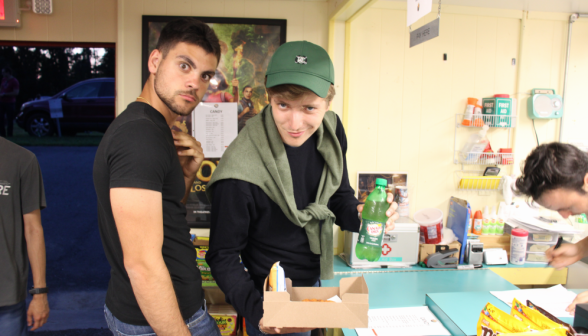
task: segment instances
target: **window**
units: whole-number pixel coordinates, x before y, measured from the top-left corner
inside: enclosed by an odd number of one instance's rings
[[[75,88],[67,93],[67,98],[73,99],[74,98],[96,98],[98,97],[98,93],[100,89],[101,83],[100,83],[94,82],[96,83],[90,83],[79,86]]]
[[[114,97],[115,91],[115,83],[113,82],[102,82],[101,88],[99,92],[99,97]]]

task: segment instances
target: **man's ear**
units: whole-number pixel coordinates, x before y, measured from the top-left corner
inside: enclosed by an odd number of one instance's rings
[[[588,192],[588,172],[584,177],[584,183],[583,187],[584,191]]]
[[[163,59],[163,55],[162,54],[158,49],[154,49],[151,53],[148,60],[148,67],[149,71],[152,75],[156,73],[162,59]]]

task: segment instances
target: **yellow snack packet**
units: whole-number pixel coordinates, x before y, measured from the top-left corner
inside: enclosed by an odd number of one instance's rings
[[[527,324],[520,321],[512,316],[501,310],[497,308],[488,302],[485,308],[489,313],[493,320],[494,320],[503,326],[507,329],[512,332],[521,332],[532,331]]]
[[[554,329],[538,331],[531,331],[520,333],[500,333],[499,336],[554,336],[563,335],[558,332],[555,332],[560,329],[562,328],[560,328],[556,330]]]
[[[530,308],[520,302],[515,298],[512,303],[511,315],[519,319],[523,322],[529,324],[530,328],[538,331],[543,330],[563,328],[561,325],[551,320],[536,310]],[[565,336],[565,333],[561,335]]]
[[[268,282],[269,282],[269,291],[279,292],[286,291],[285,276],[284,270],[279,264],[280,262],[278,261],[271,266]]]

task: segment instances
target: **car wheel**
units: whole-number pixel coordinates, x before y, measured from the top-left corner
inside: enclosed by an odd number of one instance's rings
[[[53,134],[54,130],[54,126],[48,115],[42,113],[38,113],[33,115],[27,119],[26,128],[27,132],[32,136],[39,137],[44,137]]]

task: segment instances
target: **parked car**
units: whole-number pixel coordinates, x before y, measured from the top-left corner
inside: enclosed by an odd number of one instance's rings
[[[57,131],[56,120],[50,117],[50,100],[60,100],[63,116],[59,121],[62,134],[72,135],[79,132],[88,131],[94,131],[105,132],[108,127],[115,117],[115,85],[114,78],[96,78],[79,82],[71,86],[52,97],[27,102],[22,105],[20,112],[15,119],[17,124],[33,136],[42,137],[51,135]]]

